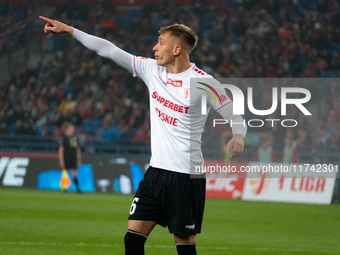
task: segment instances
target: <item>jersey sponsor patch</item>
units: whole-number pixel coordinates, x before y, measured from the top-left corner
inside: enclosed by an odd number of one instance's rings
[[[177,123],[178,119],[166,114],[167,113],[164,113],[157,108],[155,108],[156,110],[157,115],[162,121],[166,123],[177,127]]]
[[[182,81],[181,80],[177,81],[178,80],[172,80],[170,77],[167,82],[167,84],[174,85],[172,86],[178,87],[182,87]]]
[[[170,101],[159,95],[158,95],[156,91],[155,90],[152,94],[152,98],[157,100],[159,103],[172,110],[177,112],[184,113],[188,114],[189,107],[184,106],[180,105],[177,104]]]

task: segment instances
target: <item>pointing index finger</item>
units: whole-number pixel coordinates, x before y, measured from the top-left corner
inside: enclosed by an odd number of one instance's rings
[[[48,18],[43,16],[39,16],[39,18],[49,23],[52,23],[54,21]]]

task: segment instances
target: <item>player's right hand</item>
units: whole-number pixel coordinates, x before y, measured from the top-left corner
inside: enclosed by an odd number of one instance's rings
[[[238,134],[234,134],[232,138],[228,143],[227,145],[227,149],[226,154],[228,154],[232,151],[230,158],[234,158],[239,156],[242,154],[244,147],[244,140],[243,142],[244,137],[242,135]]]
[[[67,33],[71,35],[73,35],[74,28],[67,25],[61,22],[47,18],[48,17],[39,16],[39,18],[47,22],[46,23],[44,28],[44,32],[47,33],[53,33],[51,34],[58,33]]]

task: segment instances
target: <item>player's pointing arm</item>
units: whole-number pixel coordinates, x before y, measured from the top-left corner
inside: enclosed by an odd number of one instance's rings
[[[133,56],[130,54],[122,50],[107,40],[94,36],[88,34],[65,24],[56,20],[54,20],[41,16],[38,17],[46,22],[44,29],[44,33],[67,33],[72,36],[79,41],[86,47],[91,50],[95,51],[101,56],[108,58],[112,60],[122,67],[133,73],[133,68],[132,63]]]

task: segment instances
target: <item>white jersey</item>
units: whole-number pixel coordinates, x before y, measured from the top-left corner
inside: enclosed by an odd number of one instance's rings
[[[199,93],[195,93],[195,98],[192,98],[190,83],[190,78],[213,78],[192,64],[188,70],[178,74],[172,74],[164,67],[157,65],[157,60],[140,57],[134,57],[132,65],[134,70],[133,75],[141,78],[145,83],[149,89],[150,101],[151,141],[151,156],[150,165],[154,167],[160,168],[177,172],[196,174],[197,172],[189,170],[203,165],[203,156],[201,150],[201,138],[206,119],[206,115],[201,115],[201,93],[207,93],[203,90]],[[207,84],[202,86],[212,94],[215,100],[207,95],[207,101],[211,107],[218,111],[225,107],[231,106],[232,102],[226,94],[224,89],[214,89]],[[233,107],[230,107],[231,112]]]
[[[110,42],[95,36],[90,35],[79,30],[75,29],[72,35],[89,49],[94,50],[100,55],[110,59],[129,71],[135,76],[139,76],[145,83],[149,89],[150,97],[151,145],[151,156],[150,165],[154,167],[182,173],[195,174],[195,169],[202,169],[204,163],[201,148],[201,138],[206,119],[206,115],[201,115],[201,94],[208,93],[207,101],[211,107],[219,112],[227,120],[243,120],[241,116],[232,115],[232,102],[226,94],[224,89],[215,89],[208,84],[213,80],[211,76],[199,69],[193,63],[189,69],[184,72],[177,74],[173,74],[168,72],[167,68],[158,65],[156,60],[134,56],[120,49]],[[190,82],[190,78],[207,78],[209,82],[197,84],[192,88]],[[232,127],[233,134],[238,133],[244,136],[246,132],[246,127],[236,128],[234,124]]]

